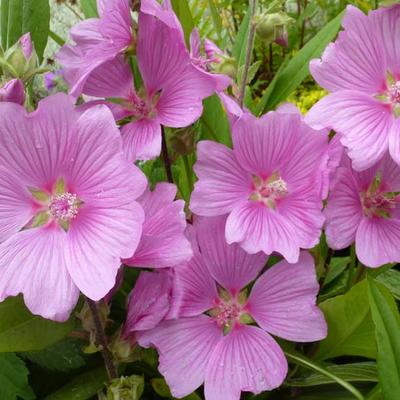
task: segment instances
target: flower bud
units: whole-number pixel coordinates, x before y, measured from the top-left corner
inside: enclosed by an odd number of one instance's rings
[[[27,81],[32,78],[35,74],[39,72],[39,63],[37,55],[34,49],[30,34],[31,33],[26,33],[10,48],[4,54],[2,62],[5,76],[22,79],[23,81]]]
[[[224,57],[219,64],[216,64],[214,71],[220,74],[224,74],[232,78],[235,78],[237,73],[237,65],[235,59],[230,57]]]
[[[25,101],[25,96],[24,85],[22,81],[18,79],[12,79],[4,84],[0,89],[0,102],[11,102],[23,105]]]
[[[292,18],[281,12],[274,13],[261,15],[257,17],[258,21],[256,29],[256,33],[262,40],[268,44],[274,42],[282,46],[286,47],[288,44],[288,36],[287,29],[288,25],[292,22]]]
[[[144,389],[144,377],[136,375],[133,375],[129,377],[122,377],[118,379],[114,379],[111,383],[107,390],[106,400],[139,400],[143,393]]]

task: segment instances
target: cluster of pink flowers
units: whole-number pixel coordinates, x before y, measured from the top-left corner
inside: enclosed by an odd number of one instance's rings
[[[55,94],[41,101],[36,111],[25,111],[23,83],[13,79],[0,89],[0,300],[22,293],[27,307],[35,314],[58,321],[66,321],[77,303],[80,293],[95,301],[112,295],[121,265],[156,269],[141,272],[130,297],[123,336],[132,343],[156,347],[159,353],[159,369],[176,397],[185,397],[204,383],[206,400],[239,400],[241,391],[257,393],[281,386],[287,372],[287,360],[272,335],[299,343],[322,340],[328,332],[324,318],[315,301],[319,290],[313,257],[306,251],[318,245],[323,228],[331,249],[343,249],[355,243],[357,256],[369,268],[400,260],[400,4],[366,14],[349,6],[337,41],[328,46],[320,60],[311,61],[311,72],[318,83],[330,92],[304,118],[295,107],[287,104],[257,119],[223,91],[232,83],[229,77],[214,72],[225,55],[215,44],[206,40],[203,51],[198,31],[191,32],[191,51],[186,46],[183,31],[169,1],[143,0],[134,25],[129,0],[97,0],[100,18],[83,21],[71,30],[72,45],[65,45],[57,55],[71,95]],[[160,183],[151,189],[137,162],[160,156],[163,127],[178,128],[189,126],[202,115],[202,100],[216,92],[220,95],[231,125],[233,148],[211,141],[202,141],[197,145],[196,182],[189,207],[194,216],[187,221],[184,200],[175,200],[177,190],[174,184]],[[270,254],[281,255],[283,259],[271,267],[268,261]],[[85,104],[73,105],[81,94],[91,97]],[[32,48],[29,37],[23,46]],[[337,131],[330,140],[329,129]],[[140,80],[132,71],[140,72]]]

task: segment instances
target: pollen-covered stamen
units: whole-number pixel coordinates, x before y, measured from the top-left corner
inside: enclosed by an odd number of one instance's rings
[[[250,197],[251,200],[263,202],[267,206],[271,208],[275,208],[277,200],[284,198],[288,194],[288,190],[286,182],[277,174],[273,174],[270,178],[264,180],[256,176],[253,178],[254,190]]]
[[[388,92],[390,102],[394,104],[400,104],[400,81],[397,81],[390,86]]]
[[[49,202],[48,208],[50,213],[52,217],[60,221],[68,222],[76,217],[78,213],[79,204],[79,200],[76,194],[67,192],[62,194],[52,196]]]
[[[139,119],[141,118],[154,117],[156,114],[156,105],[158,101],[159,96],[156,94],[150,99],[145,98],[145,96],[142,97],[135,93],[129,98],[129,104],[126,105],[128,109],[132,112],[132,116]]]
[[[374,216],[379,217],[390,218],[393,208],[394,210],[399,201],[396,195],[392,193],[377,192],[373,193],[363,192],[360,196],[364,215],[368,217],[372,217]]]
[[[216,311],[216,318],[217,322],[220,327],[227,328],[232,327],[235,322],[239,321],[241,313],[241,307],[235,303],[222,301],[217,307],[215,311]]]

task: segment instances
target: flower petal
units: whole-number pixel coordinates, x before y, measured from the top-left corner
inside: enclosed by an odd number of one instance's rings
[[[173,396],[179,398],[188,395],[198,388],[203,383],[205,376],[208,362],[213,350],[222,337],[222,332],[214,320],[201,314],[200,316],[167,321],[162,322],[158,327],[150,331],[144,332],[138,334],[138,341],[140,345],[144,347],[155,346],[159,353],[159,371],[164,376]]]
[[[186,226],[186,219],[184,211],[184,200],[178,200],[174,201],[177,189],[175,185],[166,183],[159,183],[153,191],[147,190],[138,201],[143,207],[145,214],[145,220],[143,226],[143,231],[138,248],[132,258],[123,261],[126,264],[132,266],[139,266],[151,268],[160,268],[171,267],[188,260],[192,257],[192,252],[190,244],[184,234]]]
[[[297,264],[289,264],[285,261],[280,262],[269,269],[258,279],[252,289],[246,308],[259,325],[265,330],[279,337],[296,342],[309,342],[321,340],[327,336],[327,326],[322,313],[316,305],[316,297],[319,290],[319,286],[316,276],[314,261],[311,255],[306,252],[302,252]]]
[[[400,119],[397,118],[393,123],[392,128],[389,135],[389,148],[390,154],[394,161],[399,165],[400,165]]]
[[[351,170],[340,166],[336,171],[335,184],[330,193],[325,211],[326,221],[326,226],[325,230],[329,246],[334,249],[342,249],[348,247],[354,242],[357,229],[362,219],[362,209],[359,190],[357,183],[353,176]]]
[[[205,396],[207,400],[240,400],[241,391],[249,391],[257,394],[263,391],[275,389],[282,384],[287,373],[287,362],[282,350],[272,337],[262,330],[256,327],[244,325],[236,328],[221,340],[215,348],[209,361],[205,379]]]
[[[310,70],[313,77],[321,86],[330,91],[347,90],[355,90],[370,94],[375,94],[381,92],[385,89],[386,67],[386,59],[383,45],[383,41],[379,40],[379,32],[378,28],[370,16],[368,17],[358,9],[352,6],[348,6],[346,12],[343,22],[345,31],[339,33],[338,39],[333,43],[327,46],[322,56],[322,60],[312,60],[310,64]]]
[[[127,159],[131,161],[142,160],[147,161],[160,155],[161,151],[162,136],[161,135],[161,125],[157,119],[143,119],[133,122],[131,122],[123,126],[121,130],[125,151]]]
[[[356,237],[356,252],[357,256],[362,263],[369,267],[376,268],[388,263],[395,263],[400,262],[400,248],[398,244],[400,243],[400,220],[389,218],[363,218],[357,230]]]
[[[15,296],[22,292],[25,303],[32,313],[52,320],[61,321],[67,320],[79,297],[79,292],[71,278],[66,267],[67,259],[65,251],[66,243],[66,237],[65,232],[53,226],[24,230],[14,235],[0,245],[0,302],[9,296]]]
[[[171,278],[168,271],[152,272],[142,271],[139,276],[133,289],[129,297],[128,309],[126,322],[124,326],[124,335],[127,336],[137,331],[142,331],[151,329],[156,327],[168,312],[170,304],[171,288]]]
[[[34,204],[31,196],[23,182],[8,169],[0,165],[0,243],[4,241],[24,227],[31,219],[35,213]]]
[[[248,199],[252,191],[252,186],[251,175],[241,168],[234,156],[232,150],[221,144],[210,141],[203,141],[198,144],[197,162],[193,168],[200,180],[195,184],[195,188],[191,198],[190,209],[197,214],[207,216],[214,216],[228,213],[235,205]]]
[[[201,218],[196,220],[194,225],[197,235],[197,239],[204,262],[213,277],[221,286],[235,294],[236,294],[249,283],[254,280],[266,263],[268,257],[262,252],[251,255],[246,252],[237,244],[232,244],[228,245],[225,238],[225,231],[226,217],[216,217],[212,218]]]
[[[382,158],[388,147],[389,133],[392,126],[393,117],[391,111],[390,106],[360,92],[348,91],[341,91],[327,96],[318,102],[309,112],[305,118],[306,122],[316,129],[329,128],[334,129],[342,134],[342,144],[348,148],[348,153],[353,162],[353,167],[357,170],[363,170],[370,167]]]
[[[193,245],[194,249],[194,255],[190,261],[176,267],[174,277],[174,286],[170,315],[171,317],[196,316],[211,309],[215,306],[218,295],[215,282],[207,267],[206,261]]]

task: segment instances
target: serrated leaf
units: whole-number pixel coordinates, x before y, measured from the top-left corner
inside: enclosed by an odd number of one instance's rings
[[[98,18],[98,13],[96,0],[80,0],[80,7],[86,19],[87,18]]]
[[[347,382],[355,381],[358,382],[378,382],[376,363],[370,362],[359,362],[361,363],[356,363],[340,365],[326,365],[324,369]],[[286,383],[291,386],[301,387],[313,386],[336,383],[332,378],[315,371],[314,373],[294,379],[291,379]]]
[[[28,383],[28,370],[22,360],[15,354],[10,353],[8,354],[0,354],[0,399],[9,400],[14,400],[21,399],[28,400],[36,398]]]
[[[229,123],[218,96],[214,94],[214,95],[204,100],[203,105],[203,113],[200,120],[201,126],[201,139],[213,140],[231,147],[231,143],[230,130]]]
[[[301,83],[309,74],[309,70],[308,66],[311,59],[319,57],[329,42],[333,40],[337,33],[340,27],[343,15],[343,11],[324,27],[290,60],[285,68],[274,78],[272,91],[267,88],[257,108],[257,115],[261,115],[263,112],[274,109],[278,104],[286,99]]]
[[[71,340],[64,340],[66,341],[61,341],[41,351],[33,352],[28,352],[22,353],[23,357],[40,366],[50,370],[63,371],[65,372],[74,369],[80,368],[86,363],[82,355],[81,350],[77,343]]]
[[[376,334],[376,339],[378,350],[378,373],[383,395],[385,400],[398,400],[400,392],[400,317],[398,309],[394,299],[388,290],[383,285],[376,282],[370,277],[368,280],[368,290],[373,320],[375,324]]]
[[[98,391],[102,389],[107,381],[107,374],[105,368],[101,367],[90,371],[76,377],[60,389],[47,396],[44,400],[86,400],[91,398],[96,395]]]
[[[48,320],[35,315],[31,314],[24,304],[21,296],[16,297],[11,297],[0,303],[0,352],[19,352],[41,350],[55,343],[63,338],[74,328],[75,322],[73,318],[64,323],[59,323]]]
[[[44,51],[48,40],[50,21],[50,11],[49,0],[1,0],[0,8],[1,34],[1,43],[4,51],[17,42],[20,37],[25,33],[30,32],[38,56],[40,61],[42,60]]]
[[[328,334],[327,338],[320,342],[319,350],[316,355],[316,359],[321,360],[346,355],[362,356],[372,358],[376,358],[375,330],[371,315],[368,299],[368,291],[367,282],[364,280],[356,285],[347,293],[325,301],[320,304],[320,307],[323,311],[328,324]]]

